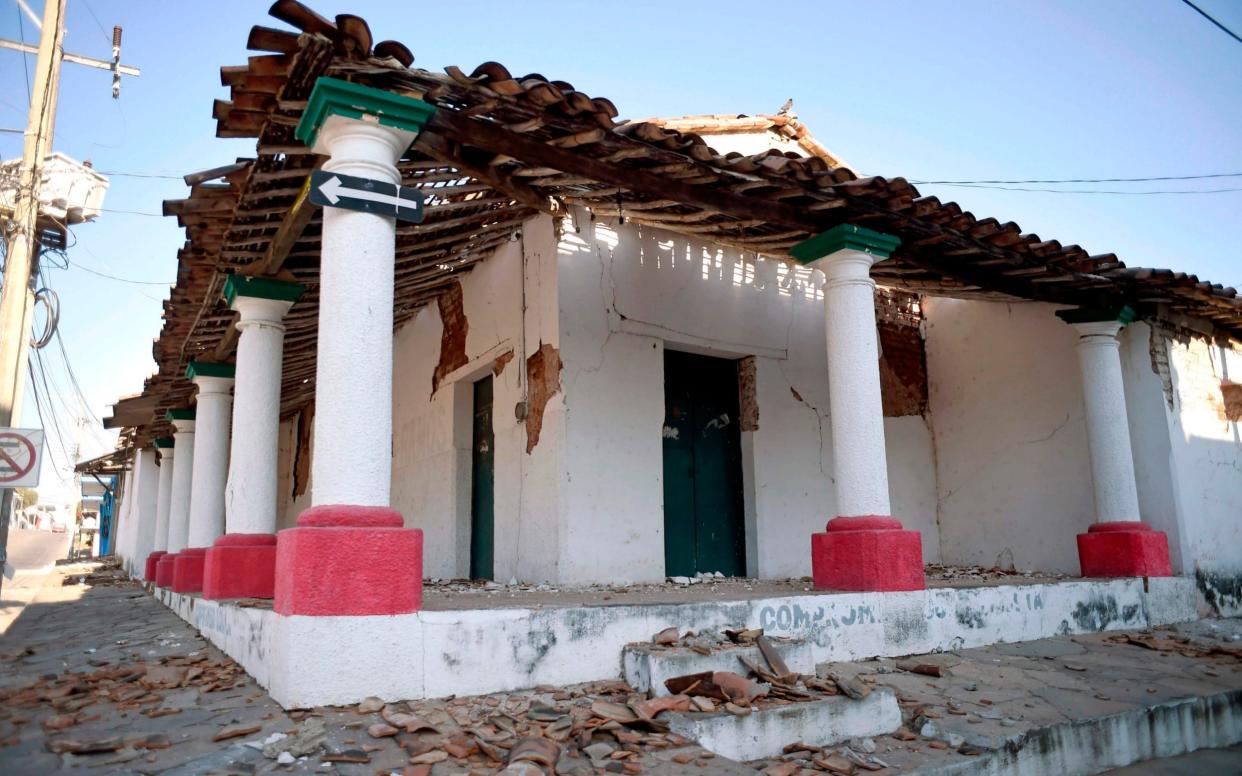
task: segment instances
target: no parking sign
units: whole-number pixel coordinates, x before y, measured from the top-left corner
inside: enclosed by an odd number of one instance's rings
[[[28,429],[0,428],[0,487],[34,487],[38,485],[44,435],[43,429]]]

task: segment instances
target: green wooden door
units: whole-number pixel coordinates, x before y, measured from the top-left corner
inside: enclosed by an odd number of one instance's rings
[[[665,350],[666,419],[663,431],[665,538],[666,573],[671,576],[689,576],[699,572],[720,572],[727,576],[745,575],[745,545],[737,367],[734,361]]]
[[[493,397],[493,379],[490,375],[474,383],[474,416],[473,421],[470,578],[475,579],[494,579],[494,440],[492,419]]]

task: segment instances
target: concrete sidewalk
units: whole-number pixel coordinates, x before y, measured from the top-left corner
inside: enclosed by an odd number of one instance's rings
[[[753,774],[760,770],[772,776],[864,772],[862,763],[885,774],[1088,773],[1182,750],[1160,750],[1166,738],[1181,747],[1224,747],[1242,739],[1242,620],[1210,620],[1151,631],[1064,637],[923,656],[820,665],[816,674],[854,677],[862,686],[892,689],[900,704],[903,727],[890,734],[821,749],[789,740],[786,755],[750,763],[731,762],[667,731],[658,718],[634,726],[625,715],[644,698],[618,680],[480,696],[285,712],[236,665],[118,570],[91,563],[61,566],[0,644],[0,772],[6,774],[89,773],[257,774],[274,773],[407,774],[418,776],[506,772],[526,776],[552,773]],[[541,759],[504,766],[519,750]],[[1189,760],[1217,764],[1232,751]]]

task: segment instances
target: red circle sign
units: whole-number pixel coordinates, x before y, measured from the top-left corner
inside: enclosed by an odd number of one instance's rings
[[[36,462],[36,454],[34,446],[28,438],[13,432],[2,432],[0,436],[0,484],[16,481],[26,476],[33,468]],[[15,445],[10,440],[16,441]],[[10,452],[13,448],[17,449]]]

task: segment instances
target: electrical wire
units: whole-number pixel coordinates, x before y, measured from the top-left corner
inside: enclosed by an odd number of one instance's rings
[[[1242,44],[1242,38],[1209,14],[1189,0],[1182,0],[1183,3],[1191,8],[1221,30],[1238,42]]]
[[[22,60],[25,74],[24,85],[26,90],[28,103],[32,100],[32,89],[30,79],[29,66],[25,55],[23,53]],[[17,15],[19,24],[19,34],[21,42],[25,44],[24,25],[22,17],[22,11],[20,7],[15,5],[15,11]]]
[[[27,367],[35,406],[40,425],[46,431],[48,424],[45,419],[38,385],[34,378],[34,369],[32,361],[28,361]],[[57,461],[53,448],[50,444],[45,446],[48,456],[52,463],[53,468],[58,470],[62,468]]]
[[[175,284],[172,282],[152,281],[138,280],[116,276],[101,272],[87,267],[80,262],[75,260],[72,265],[94,275],[115,281],[137,285],[147,285],[170,286]]]
[[[984,189],[1010,191],[1067,194],[1116,195],[1171,195],[1194,194],[1215,194],[1242,191],[1242,187],[1189,190],[1144,190],[1136,191],[1091,189],[1087,190],[1057,189],[1031,187],[999,186],[969,183],[956,183],[943,182],[936,184],[918,184],[922,185],[942,185],[974,189]]]
[[[910,180],[912,184],[974,185],[979,184],[1058,184],[1150,182],[1213,179],[1233,177],[1242,177],[1242,171],[1232,173],[1219,173],[1196,175],[1139,177],[1127,178],[1087,178],[1065,179],[1026,179],[1004,180]]]

